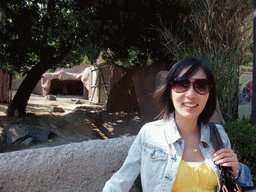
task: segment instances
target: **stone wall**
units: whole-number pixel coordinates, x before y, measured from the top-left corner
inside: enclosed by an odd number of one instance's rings
[[[41,95],[45,96],[49,94],[50,87],[51,85],[51,81],[52,79],[65,80],[80,80],[83,82],[83,80],[81,80],[81,75],[83,74],[86,68],[88,68],[92,67],[91,65],[81,64],[82,65],[71,67],[73,68],[64,68],[66,69],[57,68],[54,73],[50,73],[48,72],[44,73],[42,78],[37,84],[32,93]],[[20,73],[19,77],[14,79],[13,84],[13,90],[17,90],[26,76],[24,76],[21,74]],[[86,96],[85,94],[89,94],[87,92],[83,94]]]
[[[135,87],[133,81],[133,77],[135,70],[133,69],[126,70],[122,70],[123,68],[116,65],[112,65],[112,71],[113,75],[110,84],[111,82],[111,88],[110,93],[108,97],[107,104],[106,106],[109,111],[121,111],[130,112],[139,111],[139,106],[136,95],[135,91]]]
[[[133,82],[135,89],[137,99],[139,104],[140,114],[140,122],[141,126],[148,122],[156,120],[157,117],[160,112],[160,109],[158,105],[153,97],[154,92],[158,87],[163,78],[162,75],[158,75],[167,73],[169,65],[168,63],[154,63],[156,64],[152,65],[142,68],[140,68],[134,73]]]
[[[84,82],[82,82],[87,80],[82,78],[84,71],[91,72],[85,69],[90,68],[93,66],[83,64],[83,65],[72,67],[74,68],[68,69],[58,69],[53,73],[49,73],[47,72],[43,74],[41,81],[41,94],[44,96],[50,94],[51,84],[52,80],[66,81],[68,80],[81,81],[84,85]],[[88,94],[88,90],[86,93],[83,89],[83,87],[81,87],[81,92],[83,92],[83,94]],[[87,98],[88,98],[88,95],[83,95]],[[86,88],[85,86],[84,88]]]
[[[54,191],[64,192],[68,191],[73,192],[81,191],[86,192],[98,192],[102,191],[106,181],[120,168],[127,155],[127,152],[135,137],[130,137],[128,138],[120,138],[105,140],[95,140],[52,147],[26,150],[0,154],[0,191],[6,191],[10,192],[19,191],[26,191],[30,192],[43,191]],[[136,191],[135,189],[131,189],[131,191]]]

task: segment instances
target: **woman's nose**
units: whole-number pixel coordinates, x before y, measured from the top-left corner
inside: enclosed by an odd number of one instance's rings
[[[197,93],[196,92],[192,84],[193,83],[191,83],[188,90],[186,92],[186,96],[189,97],[195,97]]]

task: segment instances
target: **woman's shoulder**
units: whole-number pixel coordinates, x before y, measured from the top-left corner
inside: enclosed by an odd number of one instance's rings
[[[218,130],[219,131],[224,131],[224,127],[220,124],[216,123],[214,123],[216,127]]]
[[[221,135],[226,134],[226,132],[224,128],[221,124],[215,124],[216,127]]]
[[[167,127],[167,122],[163,120],[157,120],[145,124],[142,128],[140,132],[142,139],[143,146],[146,148],[151,148],[156,150],[156,149],[167,152],[169,149],[168,144],[166,140],[166,135],[165,131]]]
[[[175,124],[174,118],[170,117],[168,120],[164,120],[164,119],[157,120],[150,122],[147,123],[142,126],[141,131],[141,132],[145,133],[156,134],[160,134],[166,132],[168,130],[169,132],[178,128],[176,128],[176,122]]]
[[[143,125],[141,129],[145,131],[151,131],[158,130],[165,127],[166,123],[164,120],[154,120],[156,121],[152,121],[147,123]]]
[[[230,145],[229,137],[228,136],[223,126],[219,124],[215,124],[219,132],[223,142],[226,147],[229,147]]]

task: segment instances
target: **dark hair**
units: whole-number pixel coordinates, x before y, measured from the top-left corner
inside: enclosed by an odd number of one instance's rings
[[[171,86],[170,82],[171,82],[179,75],[182,70],[188,67],[189,67],[188,71],[181,77],[188,78],[192,76],[201,68],[203,69],[206,74],[208,79],[212,85],[212,87],[209,93],[209,97],[205,107],[201,114],[199,115],[198,122],[199,123],[203,122],[204,124],[208,123],[214,112],[216,107],[216,84],[211,69],[200,59],[194,57],[190,57],[179,61],[174,64],[169,71],[163,81],[161,85],[156,91],[154,95],[160,105],[161,105],[162,109],[160,115],[158,116],[164,119],[164,120],[168,120],[169,118],[170,113],[174,111],[174,106],[172,101],[170,97],[171,95]]]

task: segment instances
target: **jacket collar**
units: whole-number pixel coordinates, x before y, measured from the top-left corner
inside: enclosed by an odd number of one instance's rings
[[[171,113],[168,120],[165,124],[165,129],[164,129],[166,136],[166,137],[168,144],[172,144],[183,138],[181,137],[176,124],[174,116],[174,112],[172,113]],[[200,141],[203,142],[207,143],[209,146],[210,140],[210,133],[209,126],[202,123],[201,124],[201,137]]]
[[[201,126],[201,137],[200,141],[208,144],[209,145],[211,141],[210,140],[210,129],[207,123],[207,125],[206,125],[202,123]]]
[[[174,112],[172,113],[171,113],[168,120],[165,125],[165,129],[164,129],[166,136],[168,144],[172,144],[181,139],[183,138],[181,137],[176,124],[174,116]]]

